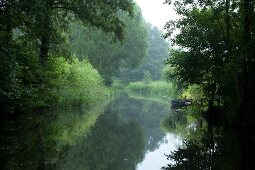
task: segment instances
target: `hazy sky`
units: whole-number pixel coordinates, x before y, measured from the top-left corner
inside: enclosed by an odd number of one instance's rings
[[[153,25],[158,27],[162,31],[165,24],[165,23],[171,19],[175,19],[176,17],[176,15],[172,7],[173,6],[171,6],[167,4],[163,4],[164,0],[135,0],[135,2],[139,5],[142,10],[143,15],[145,19]]]

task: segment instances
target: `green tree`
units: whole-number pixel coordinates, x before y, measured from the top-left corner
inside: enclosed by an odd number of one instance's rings
[[[148,47],[148,51],[144,60],[139,67],[134,69],[126,68],[121,68],[120,76],[119,76],[121,80],[127,83],[127,82],[134,81],[138,81],[143,79],[143,73],[147,70],[151,73],[153,81],[154,80],[159,80],[161,77],[161,71],[164,65],[165,61],[168,57],[168,53],[169,43],[165,41],[161,34],[163,34],[158,28],[153,26],[149,24],[147,24],[148,36],[148,42],[149,46]]]
[[[133,3],[131,0],[119,1],[104,1],[100,0],[96,1],[89,0],[83,1],[73,1],[73,0],[66,2],[61,1],[43,0],[38,1],[18,1],[16,5],[21,9],[25,16],[24,21],[21,22],[26,25],[21,25],[21,29],[33,39],[39,39],[39,44],[40,58],[43,62],[47,57],[50,49],[50,45],[55,43],[57,38],[58,40],[60,34],[59,30],[63,30],[67,28],[67,23],[71,20],[76,19],[81,21],[85,24],[95,26],[107,32],[114,34],[119,40],[123,40],[124,36],[124,22],[117,16],[117,12],[120,10],[127,12],[131,15],[133,14]]]
[[[145,56],[147,49],[147,31],[145,27],[145,23],[140,10],[138,7],[135,7],[134,14],[132,19],[125,13],[119,13],[119,17],[127,24],[126,31],[126,37],[121,44],[121,42],[113,42],[112,37],[105,35],[105,33],[100,30],[94,28],[88,27],[83,27],[80,25],[75,24],[71,24],[71,33],[69,39],[70,47],[70,51],[77,56],[80,60],[87,58],[106,80],[107,85],[111,83],[111,77],[118,74],[120,67],[130,68],[134,68],[138,66],[143,60]]]
[[[209,7],[206,9],[202,9],[194,7],[193,8],[185,10],[184,17],[176,23],[176,27],[180,27],[180,34],[176,35],[173,41],[177,45],[178,45],[186,50],[171,50],[171,58],[167,62],[174,68],[174,72],[172,76],[177,78],[180,82],[186,82],[190,84],[201,84],[208,98],[210,107],[213,107],[215,99],[220,97],[222,95],[223,87],[226,84],[225,77],[227,73],[225,66],[228,64],[226,60],[227,56],[226,47],[226,43],[224,35],[221,22],[225,21],[224,20],[224,14],[219,14],[215,15],[215,9]]]
[[[117,15],[121,11],[132,17],[133,15],[133,4],[132,0],[103,1],[102,0],[94,1],[90,0],[82,1],[64,1],[40,0],[24,1],[4,0],[0,2],[0,44],[0,59],[1,63],[0,70],[0,97],[1,113],[19,112],[23,109],[28,107],[37,108],[54,99],[52,95],[56,84],[52,83],[53,78],[48,71],[53,66],[49,58],[61,55],[69,56],[66,46],[66,35],[62,33],[66,32],[70,22],[79,21],[83,24],[96,27],[111,35],[115,35],[115,39],[123,40],[125,32],[125,22]],[[27,105],[28,102],[32,104]]]
[[[174,72],[171,72],[172,76],[176,78],[187,85],[192,84],[197,84],[202,85],[205,96],[209,99],[209,108],[207,112],[208,120],[216,118],[220,118],[227,125],[229,121],[233,125],[238,126],[242,132],[239,136],[239,141],[249,141],[255,134],[248,129],[254,129],[255,123],[255,118],[253,114],[255,110],[254,84],[255,86],[254,69],[255,62],[254,55],[254,27],[254,1],[250,0],[202,1],[191,1],[181,0],[175,2],[176,12],[182,16],[177,22],[171,21],[166,24],[167,32],[166,37],[169,37],[175,28],[180,28],[180,33],[173,38],[174,43],[183,49],[172,51],[172,55],[168,62],[174,68]],[[242,156],[245,159],[240,161],[239,169],[249,169],[253,167],[251,158],[253,155],[248,148],[254,145],[254,142],[249,142],[240,145]],[[214,106],[215,100],[222,105],[226,113],[218,115],[213,113],[220,110],[214,109],[209,109]],[[227,120],[224,119],[226,114]]]

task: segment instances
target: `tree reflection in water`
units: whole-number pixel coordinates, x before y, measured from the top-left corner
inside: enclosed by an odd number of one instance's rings
[[[118,98],[115,99],[110,105],[110,110],[114,112],[118,112],[121,113],[121,121],[131,121],[136,122],[140,126],[144,133],[144,135],[147,141],[145,150],[149,151],[153,151],[158,148],[160,144],[163,140],[165,133],[161,131],[160,124],[162,117],[170,112],[170,110],[169,106],[159,101],[150,100],[145,98],[140,99],[136,98],[131,98],[125,93],[121,93]]]
[[[220,143],[218,143],[219,139],[218,135],[215,135],[213,131],[208,130],[203,132],[202,137],[201,139],[197,140],[194,139],[190,140],[185,140],[182,147],[175,151],[171,152],[171,154],[167,155],[166,155],[168,160],[172,160],[175,164],[169,164],[165,167],[162,168],[162,170],[186,170],[184,169],[193,170],[205,170],[220,169],[220,164],[218,164],[218,160],[220,155],[221,155],[222,150],[220,147]]]
[[[184,127],[189,127],[189,125],[184,123],[186,121],[179,121],[184,119],[188,116],[183,113],[178,113],[182,118],[177,119],[173,119],[167,118],[163,122],[164,127],[169,129],[174,132],[175,128],[180,126],[186,129],[188,135],[181,135],[185,137],[183,145],[176,150],[167,155],[166,156],[168,160],[171,160],[172,164],[168,164],[168,165],[162,168],[162,170],[186,170],[184,169],[191,170],[213,170],[222,169],[223,161],[222,157],[225,151],[222,146],[223,146],[223,140],[222,136],[223,130],[220,124],[215,124],[215,122],[209,121],[205,123],[203,128],[199,120],[193,124],[197,127],[192,130]]]
[[[83,139],[79,144],[74,146],[69,149],[67,155],[63,159],[59,161],[57,167],[54,169],[68,170],[72,169],[79,170],[99,170],[104,169],[135,170],[136,164],[142,160],[144,155],[143,152],[145,145],[145,143],[142,132],[138,125],[133,122],[122,122],[120,119],[120,115],[116,112],[111,112],[108,108],[104,114],[100,116],[95,126],[91,131],[90,135]]]

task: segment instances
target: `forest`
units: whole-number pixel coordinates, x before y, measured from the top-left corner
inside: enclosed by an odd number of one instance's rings
[[[139,164],[146,158],[146,153],[156,151],[160,146],[166,134],[178,134],[184,143],[170,153],[165,149],[165,158],[175,162],[163,165],[161,169],[252,169],[255,165],[253,159],[255,151],[255,94],[255,0],[165,0],[164,5],[173,5],[179,19],[167,21],[163,32],[145,20],[140,7],[132,0],[85,0],[81,1],[65,0],[0,0],[0,150],[0,169],[39,169],[92,169],[137,169]],[[192,101],[191,106],[174,109],[169,103],[175,99]],[[188,133],[185,129],[194,125],[198,129]]]

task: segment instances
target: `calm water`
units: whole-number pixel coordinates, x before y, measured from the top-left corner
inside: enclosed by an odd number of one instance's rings
[[[78,170],[156,170],[169,163],[164,154],[168,154],[177,148],[181,143],[181,138],[177,135],[166,133],[160,128],[161,121],[168,115],[171,114],[170,106],[166,103],[143,98],[132,98],[124,93],[108,104],[91,109],[90,112],[82,109],[77,109],[59,110],[57,111],[22,117],[16,122],[3,123],[1,129],[1,162],[0,169],[27,169]]]
[[[181,140],[180,137],[177,136],[169,133],[170,134],[166,134],[166,135],[161,143],[160,142],[159,148],[153,151],[147,152],[144,159],[141,163],[138,164],[137,170],[155,170],[159,169],[163,166],[165,166],[170,163],[174,163],[166,159],[165,154],[169,154],[171,150],[172,151],[176,150],[179,145],[181,144]]]

